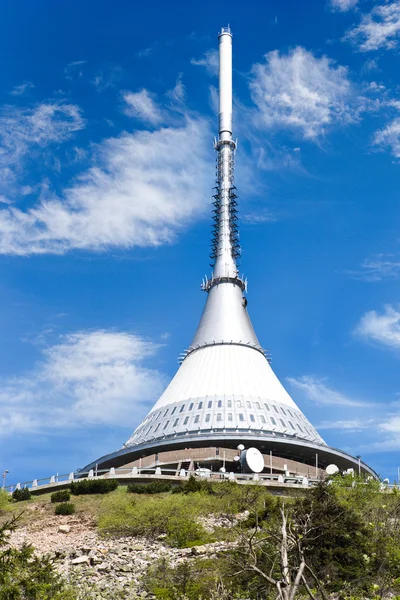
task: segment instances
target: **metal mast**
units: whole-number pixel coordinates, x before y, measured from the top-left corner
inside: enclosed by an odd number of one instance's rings
[[[214,198],[214,227],[211,256],[214,268],[213,279],[222,280],[236,279],[238,275],[236,261],[240,253],[237,223],[237,206],[234,182],[234,156],[236,145],[232,138],[232,35],[229,27],[222,29],[219,35],[219,128],[218,139],[215,143],[215,148],[217,152],[216,191]]]

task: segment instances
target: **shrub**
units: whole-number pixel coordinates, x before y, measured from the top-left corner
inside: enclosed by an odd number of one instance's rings
[[[75,513],[75,505],[72,503],[66,502],[62,502],[55,507],[55,514],[58,515],[70,515]]]
[[[71,482],[70,487],[71,493],[74,495],[101,494],[106,494],[117,489],[118,485],[118,481],[115,479],[98,479],[92,480],[88,479],[84,479],[76,482]]]
[[[131,493],[142,494],[154,494],[170,492],[172,488],[172,484],[170,482],[158,481],[154,481],[147,483],[133,483],[127,486],[127,492]]]
[[[55,492],[51,494],[51,503],[65,502],[69,501],[71,496],[70,491],[66,489],[67,490],[62,490]]]
[[[18,502],[26,500],[28,500],[31,498],[31,494],[28,488],[26,487],[25,487],[21,489],[17,489],[12,493],[12,497],[13,501]]]
[[[5,490],[1,489],[0,490],[0,510],[7,507],[9,503],[9,496]]]
[[[213,509],[210,499],[199,494],[193,495],[190,499],[183,495],[168,495],[162,498],[155,496],[143,497],[139,499],[128,495],[115,495],[104,500],[102,506],[98,524],[101,529],[114,534],[145,536],[153,540],[163,533],[167,535],[166,542],[173,546],[182,547],[197,545],[209,541],[209,537],[202,526],[196,522],[196,517],[201,514],[209,514]]]
[[[51,556],[38,556],[31,545],[25,543],[20,548],[8,547],[8,535],[16,529],[17,519],[15,517],[0,527],[0,600],[76,600],[76,595],[66,584],[55,568]]]
[[[190,475],[189,480],[173,489],[173,493],[182,493],[187,494],[191,493],[202,492],[208,494],[213,495],[215,494],[216,486],[221,485],[217,483],[215,485],[210,481],[205,479],[201,479],[197,478],[193,475]]]

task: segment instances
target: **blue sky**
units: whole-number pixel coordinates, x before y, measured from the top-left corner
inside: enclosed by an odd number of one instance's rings
[[[178,368],[177,357],[189,345],[206,299],[199,286],[203,275],[209,273],[210,211],[214,172],[217,31],[230,23],[234,36],[234,130],[238,140],[236,179],[240,199],[242,270],[249,280],[249,312],[261,343],[272,353],[272,366],[296,402],[330,445],[358,454],[384,477],[395,478],[400,464],[400,201],[400,77],[398,67],[400,40],[400,1],[362,0],[257,1],[145,3],[95,1],[60,3],[41,0],[3,6],[0,27],[0,364],[0,470],[8,469],[10,483],[74,470],[125,442]]]

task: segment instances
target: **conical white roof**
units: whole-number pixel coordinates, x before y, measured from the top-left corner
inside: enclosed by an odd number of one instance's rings
[[[277,378],[259,345],[243,302],[242,292],[239,286],[228,283],[221,283],[214,286],[209,293],[201,321],[190,350],[172,381],[153,408],[125,445],[127,447],[160,439],[173,435],[179,437],[190,433],[246,430],[258,435],[262,432],[278,435],[293,436],[309,441],[324,444],[322,439],[300,410]]]

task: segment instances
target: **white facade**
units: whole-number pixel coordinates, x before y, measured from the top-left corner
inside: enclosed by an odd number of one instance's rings
[[[232,140],[232,36],[228,27],[220,33],[220,95],[219,136],[215,146],[217,153],[217,191],[215,195],[213,257],[215,261],[212,279],[202,284],[208,295],[200,322],[192,342],[177,373],[154,407],[123,447],[130,448],[169,438],[181,439],[194,434],[224,434],[245,432],[247,437],[252,434],[292,438],[322,445],[326,444],[296,405],[274,373],[253,329],[246,307],[247,303],[244,295],[245,283],[238,275],[237,258],[239,252],[236,216],[236,200],[233,169],[236,145]]]

